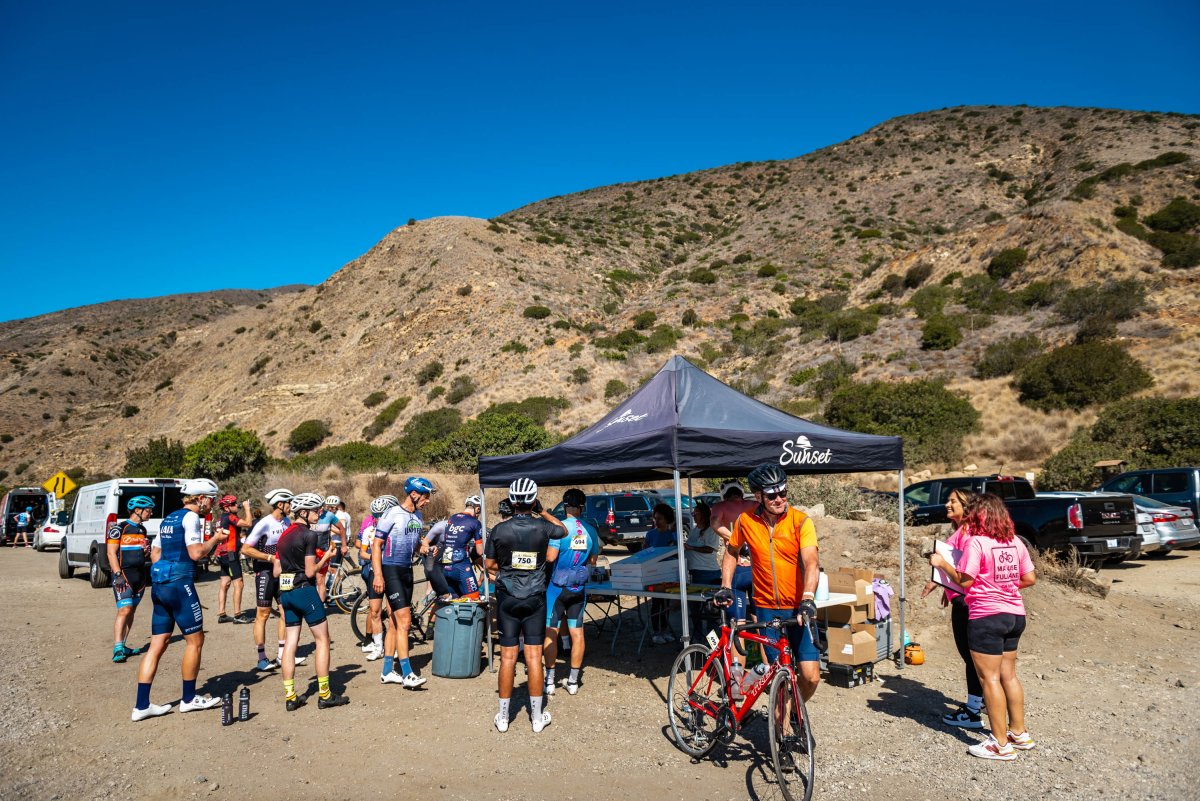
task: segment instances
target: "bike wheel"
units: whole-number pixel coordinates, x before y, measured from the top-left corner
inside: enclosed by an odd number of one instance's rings
[[[786,670],[781,670],[775,676],[769,689],[768,724],[772,761],[780,789],[786,801],[811,801],[815,765],[814,744],[811,735],[810,722],[804,702],[796,693],[792,675]]]
[[[358,596],[352,605],[349,613],[351,628],[361,647],[371,641],[371,637],[366,634],[366,623],[370,612],[368,596],[364,593]]]
[[[360,568],[348,571],[336,580],[331,591],[330,598],[343,613],[349,614],[357,599],[367,594],[367,589],[365,581],[362,577]]]
[[[706,667],[710,651],[706,645],[694,644],[682,650],[675,659],[668,679],[667,696],[669,721],[675,743],[684,752],[697,759],[708,754],[718,742],[718,711],[726,702],[726,684],[724,674],[716,658]]]

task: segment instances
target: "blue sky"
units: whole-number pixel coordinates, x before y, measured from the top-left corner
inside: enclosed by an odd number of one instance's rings
[[[808,3],[498,3],[136,2],[11,1],[0,6],[0,259],[7,288],[0,321],[116,298],[320,282],[409,218],[455,215],[490,217],[544,197],[746,160],[789,158],[844,139],[896,115],[963,104],[1073,105],[1200,113],[1200,5],[1194,2],[1092,3],[858,3],[839,8]]]

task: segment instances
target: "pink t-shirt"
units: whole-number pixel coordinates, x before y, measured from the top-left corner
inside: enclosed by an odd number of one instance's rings
[[[974,582],[966,593],[965,600],[968,605],[970,620],[997,614],[1026,615],[1018,587],[1021,576],[1034,570],[1033,563],[1023,542],[1017,537],[1007,543],[1001,543],[987,536],[977,535],[969,538],[959,563],[956,567],[957,571],[973,578]]]
[[[959,525],[946,541],[951,548],[964,553],[967,545],[972,538],[966,525]],[[946,597],[952,600],[962,597],[962,594],[948,588],[945,588]]]

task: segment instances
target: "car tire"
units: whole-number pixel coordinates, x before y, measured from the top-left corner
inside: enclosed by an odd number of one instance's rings
[[[69,564],[65,545],[60,551],[60,556],[58,566],[58,572],[60,579],[70,579],[74,576],[75,567]]]
[[[100,567],[98,553],[93,551],[89,560],[89,580],[92,587],[97,589],[101,589],[109,586],[111,579],[109,572]]]

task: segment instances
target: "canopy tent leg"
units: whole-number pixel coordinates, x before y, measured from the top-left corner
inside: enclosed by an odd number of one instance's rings
[[[899,631],[897,635],[902,651],[904,646],[906,593],[905,592],[905,519],[904,492],[904,471],[902,467],[898,472],[898,490],[899,554],[899,597],[898,601],[899,615]],[[897,668],[902,670],[904,662],[902,658],[897,660]]]
[[[688,612],[687,593],[687,573],[684,546],[685,537],[683,529],[683,516],[679,469],[673,470],[674,486],[675,510],[678,560],[679,564],[679,576],[681,607],[681,621],[683,646],[687,647],[690,642],[690,624]]]
[[[495,669],[493,661],[493,643],[492,618],[490,606],[488,573],[485,565],[480,596],[484,604],[485,614],[485,628],[487,660],[489,672],[494,673]],[[481,483],[479,496],[483,503],[480,510],[480,521],[483,534],[483,545],[486,552],[488,534],[485,490]]]

